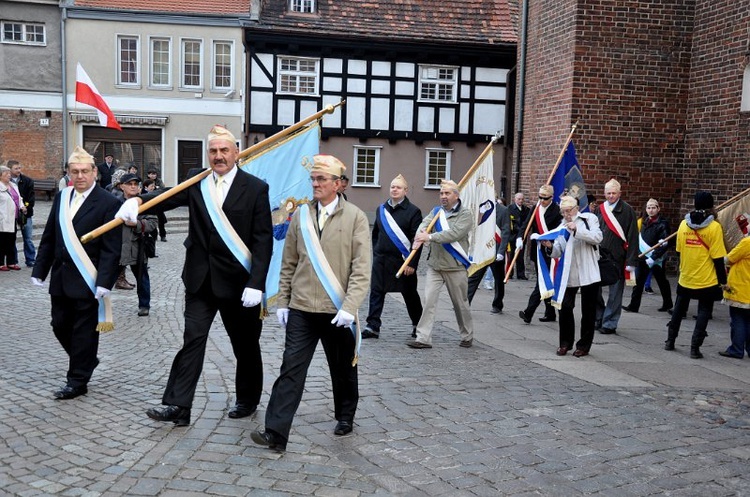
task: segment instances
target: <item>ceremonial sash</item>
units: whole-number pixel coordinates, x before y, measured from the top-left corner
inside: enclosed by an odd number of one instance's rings
[[[541,299],[552,298],[552,305],[558,309],[560,309],[567,285],[570,268],[570,258],[569,251],[572,250],[572,244],[566,244],[565,249],[560,257],[552,260],[549,268],[542,253],[544,249],[540,241],[545,240],[553,241],[560,236],[564,236],[566,241],[569,239],[570,234],[563,223],[556,228],[543,234],[532,234],[530,238],[537,241],[537,266],[539,275],[538,280]]]
[[[535,221],[537,225],[537,230],[539,234],[543,234],[548,232],[549,230],[546,224],[546,221],[544,217],[545,212],[548,207],[544,207],[540,205],[535,212]]]
[[[623,247],[626,252],[629,246],[623,229],[619,222],[611,212],[612,208],[605,202],[600,205],[600,212],[602,213],[602,217],[608,227],[612,232],[617,234],[619,238],[623,241]],[[632,273],[626,269],[624,269],[624,277],[627,286],[635,286],[636,283],[635,272]]]
[[[542,252],[540,244],[537,244],[537,277],[540,290],[543,286],[549,289],[552,287],[546,284],[550,282],[545,282],[544,277],[545,273],[554,276],[558,267],[558,259],[551,259],[550,267],[545,270],[543,266],[546,268],[546,263],[540,265],[540,262],[544,262],[543,257],[539,257]],[[537,227],[538,234],[543,235],[549,232],[544,215],[549,206],[543,207],[540,202],[538,207],[535,211],[535,220]],[[551,290],[548,290],[548,295],[541,298],[549,298],[551,295]],[[539,238],[532,235],[532,239],[537,239]]]
[[[345,291],[335,274],[323,251],[312,217],[309,212],[309,204],[302,204],[299,208],[300,229],[308,256],[318,278],[327,294],[337,309],[341,311],[345,297]],[[358,311],[355,311],[355,321],[350,327],[355,339],[354,357],[352,361],[352,366],[356,365],[358,361],[361,343],[361,334],[358,315]]]
[[[379,217],[384,230],[388,237],[399,250],[404,258],[409,257],[411,244],[406,236],[391,214],[387,211],[385,204],[382,204],[378,210]]]
[[[200,182],[202,196],[212,222],[224,243],[249,274],[251,270],[251,262],[252,258],[251,253],[229,221],[223,210],[218,207],[221,203],[220,194],[211,175],[209,175]]]
[[[471,264],[471,260],[459,243],[456,241],[449,243],[443,243],[442,245],[448,253],[454,257],[461,264],[468,269]],[[441,232],[450,229],[445,212],[439,205],[433,211],[433,216],[437,216],[437,221],[435,225],[435,232]]]
[[[645,241],[640,233],[639,234],[639,249],[640,253],[644,253],[648,252],[651,246],[646,242]],[[659,265],[660,267],[663,261],[663,258],[652,258],[653,262],[654,260],[654,265]]]
[[[96,296],[96,280],[98,272],[82,245],[73,227],[70,205],[70,197],[75,188],[67,186],[61,193],[59,214],[58,218],[65,247],[76,267],[92,293]],[[114,327],[111,297],[98,298],[98,322],[96,330],[102,332],[112,331]]]

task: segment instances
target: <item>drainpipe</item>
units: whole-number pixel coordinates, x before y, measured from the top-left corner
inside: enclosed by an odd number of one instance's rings
[[[515,166],[515,187],[514,192],[520,191],[521,166],[521,152],[523,140],[524,115],[525,99],[525,74],[528,21],[528,0],[524,0],[522,9],[521,28],[521,52],[518,67],[518,79],[519,97],[518,114],[517,137],[515,147],[516,151]]]
[[[63,140],[63,165],[69,156],[68,145],[68,129],[67,106],[67,68],[66,45],[66,36],[65,23],[67,16],[67,8],[62,6],[61,19],[61,48],[62,78],[62,114],[63,124],[62,128]]]

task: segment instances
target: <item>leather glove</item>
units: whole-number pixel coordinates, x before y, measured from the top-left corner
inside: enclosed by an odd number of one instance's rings
[[[655,262],[652,258],[648,257],[646,258],[646,262],[649,268],[653,267],[653,266]]]
[[[354,321],[354,316],[351,314],[343,310],[339,310],[338,312],[331,322],[333,324],[339,327],[347,327],[351,326]]]
[[[251,288],[245,288],[242,295],[243,307],[252,307],[256,306],[261,303],[262,297],[262,291]]]
[[[283,329],[286,329],[286,326],[288,321],[289,309],[287,308],[281,308],[277,309],[277,319],[280,325]]]
[[[634,274],[636,270],[635,267],[631,266],[626,266],[626,268],[625,268],[629,273]]]
[[[520,237],[519,236],[516,240],[516,242],[515,246],[516,250],[521,250],[523,247],[523,239]]]
[[[495,260],[498,261],[503,261],[504,259],[504,255],[501,253],[497,253],[496,256]]]
[[[137,199],[132,198],[125,201],[119,209],[115,215],[115,219],[121,219],[127,223],[133,224],[137,222],[138,212],[140,206]]]
[[[44,287],[45,285],[44,281],[43,281],[40,279],[35,277],[31,277],[31,283],[35,286],[40,287]]]
[[[96,286],[95,299],[99,299],[107,297],[111,292],[110,290],[103,287]]]

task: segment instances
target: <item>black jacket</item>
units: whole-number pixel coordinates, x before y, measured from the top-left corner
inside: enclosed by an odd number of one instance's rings
[[[17,185],[20,194],[24,202],[27,206],[26,218],[33,216],[35,201],[34,180],[24,174],[20,174]]]

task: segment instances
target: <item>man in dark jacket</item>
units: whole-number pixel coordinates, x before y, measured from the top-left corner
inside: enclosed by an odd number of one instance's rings
[[[421,210],[410,202],[406,195],[408,191],[408,185],[404,177],[399,174],[390,184],[390,199],[377,208],[372,234],[373,256],[369,308],[366,326],[362,333],[362,338],[378,338],[381,326],[381,317],[386,293],[398,291],[403,296],[412,325],[412,337],[416,336],[415,330],[422,313],[422,305],[417,289],[417,276],[416,272],[421,252],[421,247],[398,279],[395,275],[410,252],[414,237],[422,220]]]
[[[495,202],[495,211],[496,226],[499,231],[499,237],[497,232],[495,236],[496,246],[496,254],[495,261],[489,265],[495,281],[494,290],[494,297],[492,303],[491,313],[496,314],[502,313],[505,290],[505,257],[507,244],[510,237],[510,226],[509,209],[500,202]],[[487,270],[487,266],[485,266],[470,276],[468,282],[468,298],[470,304],[474,295]]]
[[[105,161],[97,166],[98,171],[99,175],[99,184],[102,188],[106,188],[111,185],[112,175],[117,168],[117,166],[114,161],[114,157],[110,152],[105,155]]]
[[[530,210],[524,203],[524,194],[519,192],[514,195],[514,200],[508,208],[510,223],[510,237],[507,241],[513,240],[523,235],[523,231],[519,233],[521,227],[526,225]],[[516,277],[520,280],[526,280],[524,256],[523,250],[517,259],[516,266]]]
[[[11,181],[16,184],[26,207],[24,223],[20,227],[23,239],[23,247],[26,267],[34,267],[36,256],[36,249],[32,240],[33,218],[35,200],[34,181],[29,177],[21,173],[22,167],[20,163],[16,160],[8,160],[7,165],[11,170]],[[15,259],[18,260],[17,254]]]

